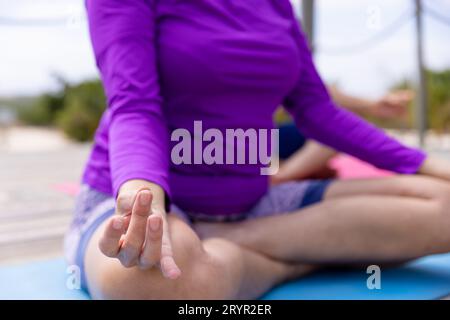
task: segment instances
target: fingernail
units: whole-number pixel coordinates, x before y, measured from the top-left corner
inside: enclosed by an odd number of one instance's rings
[[[146,206],[150,204],[151,198],[151,193],[148,191],[142,191],[139,196],[139,200],[141,205],[144,206]]]
[[[161,219],[150,219],[150,229],[153,231],[158,231],[160,227],[161,221]]]
[[[121,230],[123,225],[123,219],[119,218],[115,218],[113,222],[113,228],[117,230]]]
[[[168,272],[168,278],[173,280],[178,278],[181,274],[181,272],[177,267],[176,269],[172,269],[172,270]]]

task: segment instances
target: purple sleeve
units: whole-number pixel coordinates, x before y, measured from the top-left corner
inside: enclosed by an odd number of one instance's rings
[[[168,132],[161,106],[161,98],[155,56],[155,20],[152,0],[87,0],[87,8],[91,38],[98,67],[100,71],[106,94],[110,116],[109,137],[109,156],[113,191],[116,196],[121,185],[129,179],[144,179],[160,185],[170,195],[168,180]]]
[[[300,131],[307,137],[318,141],[339,151],[347,153],[383,169],[405,174],[417,172],[426,156],[422,151],[407,147],[390,137],[381,130],[350,112],[336,106],[332,101],[315,67],[305,38],[297,22],[293,16],[295,37],[299,47],[301,59],[301,68],[299,78],[295,86],[284,102],[284,106],[292,115]]]

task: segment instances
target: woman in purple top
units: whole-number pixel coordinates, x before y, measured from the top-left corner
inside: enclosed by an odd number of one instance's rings
[[[83,189],[78,197],[75,217],[65,243],[68,260],[81,268],[83,284],[95,298],[256,298],[278,283],[308,273],[318,265],[334,264],[399,262],[433,253],[450,251],[450,213],[446,211],[450,189],[450,171],[442,162],[429,158],[421,151],[406,147],[363,120],[333,104],[315,68],[303,35],[294,17],[289,0],[87,0],[90,31],[96,59],[108,99],[108,108],[101,121],[83,178]],[[269,162],[261,160],[261,150],[274,149],[275,141],[262,135],[273,129],[272,114],[280,103],[291,113],[299,129],[305,136],[384,168],[404,175],[389,179],[352,181],[296,181],[270,187],[265,170]],[[232,144],[240,138],[244,145]],[[430,177],[408,175],[419,173]]]

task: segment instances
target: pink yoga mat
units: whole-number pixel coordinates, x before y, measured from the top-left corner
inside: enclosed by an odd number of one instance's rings
[[[72,182],[65,182],[67,183],[62,183],[56,184],[51,186],[51,188],[59,192],[72,196],[76,196],[78,193],[80,189],[80,185],[78,183]]]
[[[346,155],[338,155],[330,161],[330,166],[337,171],[339,179],[352,179],[371,178],[386,177],[394,175],[392,172],[379,169],[367,163],[353,157]]]

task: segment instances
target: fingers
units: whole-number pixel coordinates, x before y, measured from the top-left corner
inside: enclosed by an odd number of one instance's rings
[[[405,111],[408,105],[414,97],[414,93],[412,91],[408,90],[399,90],[401,91],[396,91],[392,92],[385,97],[385,102],[389,105],[394,108],[397,108],[397,111]]]
[[[116,212],[117,215],[125,216],[131,214],[132,209],[135,198],[135,194],[134,194],[130,192],[121,192],[117,199]]]
[[[147,227],[147,235],[144,247],[140,260],[140,264],[141,268],[148,268],[158,264],[164,277],[171,279],[176,279],[181,275],[181,271],[176,264],[173,257],[173,251],[166,220],[159,214],[153,214],[148,218]]]
[[[122,235],[126,229],[126,223],[125,218],[118,216],[113,216],[108,222],[102,237],[99,242],[99,248],[102,253],[109,257],[117,257],[120,247],[120,240]]]
[[[181,271],[176,264],[172,256],[166,256],[161,258],[161,263],[160,261],[161,266],[161,270],[164,276],[169,279],[174,280],[178,278],[181,274]]]
[[[173,257],[173,252],[167,223],[164,223],[163,228],[161,251],[160,267],[163,274],[166,278],[173,279],[177,279],[181,275],[181,271],[178,267]]]
[[[408,90],[402,90],[396,91],[393,93],[397,93],[402,99],[407,101],[410,102],[415,96],[415,92],[412,90],[406,89]]]
[[[139,257],[144,243],[147,226],[147,219],[151,211],[152,195],[149,189],[145,189],[138,192],[131,213],[131,218],[126,235],[125,235],[120,252],[119,251],[118,258],[125,267],[131,267],[136,265],[139,261]]]
[[[141,254],[139,263],[140,267],[144,269],[152,267],[160,262],[161,254],[162,241],[163,229],[163,221],[162,217],[158,214],[152,214],[147,220],[146,237],[144,247]]]
[[[122,190],[117,200],[116,211],[116,215],[109,220],[107,224],[102,238],[99,243],[99,247],[102,253],[109,257],[120,259],[121,264],[125,267],[138,266],[145,270],[158,264],[164,277],[171,279],[176,279],[182,274],[174,259],[167,221],[163,212],[159,212],[156,208],[152,209],[153,196],[149,189],[143,188],[135,192],[129,192],[129,190]]]

